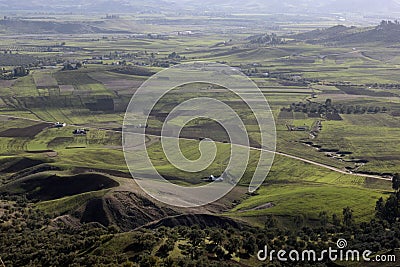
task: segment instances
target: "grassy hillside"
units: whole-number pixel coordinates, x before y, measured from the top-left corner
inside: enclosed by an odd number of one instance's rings
[[[388,21],[384,21],[379,25],[373,28],[366,28],[346,27],[342,25],[336,26],[329,28],[325,29],[321,29],[292,36],[293,38],[315,44],[332,44],[340,45],[359,44],[365,42],[369,43],[374,42],[384,44],[394,44],[400,41],[399,36],[400,29],[400,25],[396,22]]]

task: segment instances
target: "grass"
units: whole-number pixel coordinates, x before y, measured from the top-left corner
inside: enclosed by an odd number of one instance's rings
[[[232,211],[226,214],[232,216],[241,218],[252,217],[260,217],[268,215],[287,216],[293,217],[297,215],[303,215],[307,220],[317,219],[320,212],[325,211],[331,216],[333,214],[341,215],[343,208],[350,207],[354,210],[354,218],[357,222],[368,221],[374,217],[374,207],[377,200],[382,196],[383,192],[359,188],[340,186],[331,186],[316,184],[287,184],[289,185],[269,186],[261,188],[258,193],[260,195],[249,198],[239,205]],[[267,203],[273,203],[274,207],[262,210],[248,210]]]
[[[259,63],[258,71],[288,77],[296,75],[306,78],[321,80],[311,85],[319,95],[315,101],[324,101],[328,98],[348,104],[376,105],[397,108],[399,100],[364,96],[353,98],[337,88],[324,83],[331,81],[348,81],[359,84],[368,83],[399,83],[399,79],[396,70],[399,61],[393,48],[388,48],[363,45],[357,49],[367,50],[366,54],[350,53],[353,47],[327,47],[300,43],[294,44],[290,43],[276,47],[241,47],[250,33],[242,32],[235,34],[208,34],[198,37],[171,36],[167,41],[146,38],[132,39],[116,36],[93,41],[87,36],[58,36],[57,42],[66,41],[67,45],[85,48],[72,55],[64,55],[68,59],[83,59],[96,55],[107,55],[111,50],[132,53],[142,52],[134,61],[146,59],[145,52],[154,54],[157,59],[165,58],[174,51],[185,57],[187,61],[200,60],[225,62],[232,66],[254,69],[253,63]],[[137,86],[144,81],[143,77],[125,75],[110,72],[110,66],[91,65],[77,71],[39,70],[0,87],[1,101],[1,114],[81,125],[102,128],[120,128],[124,114],[120,112],[90,112],[84,103],[104,97],[118,98],[114,91],[127,98],[132,94],[129,84]],[[340,214],[343,207],[352,206],[357,221],[365,221],[372,216],[375,202],[391,186],[384,182],[372,182],[361,177],[340,174],[298,161],[277,156],[264,186],[259,190],[258,195],[249,197],[228,214],[232,216],[261,222],[264,215],[291,216],[301,214],[310,219],[316,218],[321,210]],[[387,114],[343,115],[344,121],[323,121],[323,129],[318,138],[312,141],[325,147],[354,152],[350,157],[367,159],[371,161],[359,169],[365,171],[400,172],[400,147],[397,141],[399,135],[400,120]],[[34,138],[0,138],[1,156],[26,155],[26,150],[54,149],[58,154],[51,164],[62,167],[68,171],[76,167],[128,171],[122,151],[116,147],[121,145],[120,134],[92,129],[86,137],[73,137],[72,130],[76,127],[68,127],[61,129],[46,129]],[[300,112],[291,118],[277,119],[278,149],[283,152],[340,168],[351,167],[355,164],[332,159],[319,152],[298,142],[309,137],[307,133],[288,132],[285,125],[287,121],[296,125],[312,125],[315,119],[309,119]],[[229,156],[228,145],[219,144],[217,157],[214,163],[201,173],[189,174],[180,171],[168,163],[158,142],[148,148],[153,162],[158,170],[174,182],[187,185],[200,183],[202,178],[211,174],[218,175],[222,172]],[[268,99],[276,119],[280,109],[294,102],[307,101],[312,92],[307,85],[284,85],[280,78],[253,78]],[[59,210],[63,213],[74,209],[91,198],[107,192],[88,193],[39,204],[45,210]],[[183,154],[193,161],[200,156],[197,141],[184,141],[181,145]],[[249,183],[259,152],[252,151],[250,164],[241,183],[242,187]],[[27,127],[29,122],[21,120],[0,120],[0,130],[16,127]],[[198,95],[189,92],[184,94],[179,92],[164,99],[170,103],[178,103]],[[19,40],[31,45],[47,45],[49,41],[24,39],[18,40],[10,37],[0,42],[13,45]],[[64,92],[47,90],[45,86],[68,85],[75,89]],[[270,202],[274,203],[275,207],[265,210],[240,212]],[[7,107],[7,102],[17,104],[19,100],[29,104],[28,109]],[[316,25],[281,25],[299,31]],[[159,28],[152,26],[154,30],[176,31],[179,27],[164,25]],[[233,38],[235,45],[211,47],[215,44]],[[251,138],[258,139],[255,126],[249,126]],[[231,101],[237,98],[227,95],[220,95],[222,99]],[[161,121],[153,120],[150,125],[157,127],[161,125]],[[38,95],[50,96],[44,103]],[[239,106],[239,112],[246,117],[246,112]],[[320,55],[328,55],[325,60],[319,59]],[[201,96],[216,96],[203,92]],[[389,60],[381,54],[392,55]]]
[[[58,84],[54,77],[52,76],[52,72],[48,71],[37,71],[33,72],[33,77],[37,88],[57,88],[58,86]]]
[[[369,114],[365,115],[343,115],[344,122],[335,122],[333,121],[324,123],[324,129],[316,142],[327,148],[337,148],[341,150],[354,152],[350,157],[357,158],[361,158],[371,161],[360,169],[364,171],[389,172],[400,172],[399,166],[400,158],[396,156],[400,154],[400,146],[396,140],[400,133],[399,124],[400,126],[400,119],[392,117],[388,114]]]
[[[377,199],[390,189],[390,182],[380,181],[375,181],[371,187],[371,180],[362,177],[342,174],[281,156],[276,156],[276,159],[268,176],[266,182],[258,192],[258,195],[249,197],[227,215],[237,217],[252,217],[256,218],[271,214],[282,216],[301,214],[310,219],[316,219],[320,211],[326,211],[330,214],[336,213],[340,215],[343,208],[349,206],[354,209],[356,221],[366,221],[372,218],[374,213],[374,206]],[[160,152],[158,146],[152,145],[150,154],[156,167],[161,173],[175,177],[185,177],[186,181],[195,181],[200,177],[192,177],[187,174],[185,176],[179,171],[167,164],[165,158],[157,156]],[[200,155],[193,148],[195,144],[190,144],[190,142],[185,142],[183,153],[190,158],[195,158]],[[266,210],[241,212],[240,210],[249,209],[270,202],[275,203],[274,207]],[[255,164],[251,163],[249,168],[240,184],[244,187],[248,182]],[[220,163],[223,162],[223,158],[217,157],[217,163],[212,165],[207,171],[215,173],[221,167]],[[253,152],[251,162],[257,157],[257,153]]]
[[[109,189],[105,189],[105,190],[90,192],[80,194],[66,197],[54,200],[40,202],[36,206],[40,209],[48,213],[53,214],[62,215],[75,210],[86,203],[90,199],[102,197],[110,191]]]
[[[11,88],[11,92],[13,96],[27,97],[38,96],[38,92],[33,78],[32,75],[27,75],[29,76],[22,77],[17,80]]]
[[[356,221],[366,221],[372,218],[374,214],[375,202],[386,192],[390,190],[390,182],[378,181],[372,186],[376,189],[371,189],[369,185],[371,181],[362,177],[341,174],[295,160],[277,156],[273,166],[268,176],[265,184],[257,191],[257,195],[249,197],[232,210],[227,215],[246,219],[250,217],[262,218],[269,214],[280,216],[295,216],[300,214],[309,219],[316,219],[320,211],[326,211],[331,215],[334,213],[340,215],[343,208],[350,206],[354,211]],[[250,210],[254,208],[267,203],[273,203],[274,207],[261,210]]]
[[[108,170],[127,171],[127,169],[124,157],[122,151],[105,148],[89,148],[83,149],[79,148],[71,149],[65,149],[57,151],[59,154],[55,164],[69,169],[75,167],[98,168]]]
[[[373,214],[374,202],[388,189],[390,185],[380,183],[370,186],[365,178],[339,174],[312,166],[308,164],[278,156],[269,175],[266,184],[258,191],[259,195],[250,197],[234,209],[228,215],[248,220],[262,220],[263,216],[270,214],[285,216],[296,214],[301,214],[310,219],[315,219],[320,211],[340,214],[342,207],[351,206],[355,212],[355,218],[359,221],[367,221]],[[77,167],[98,168],[123,171],[127,171],[122,152],[118,150],[106,149],[104,145],[109,145],[110,136],[104,131],[94,130],[86,137],[75,137],[71,142],[55,144],[52,148],[58,152],[58,156],[53,164],[68,169],[72,166]],[[323,133],[318,141],[330,140],[332,144],[343,144],[341,137],[353,133],[352,138],[356,138],[351,127],[358,128],[375,120],[377,127],[368,127],[372,131],[378,131],[382,126],[397,131],[396,119],[384,114],[362,116],[362,121],[354,117],[355,115],[344,116],[345,120],[341,122],[324,122],[324,129]],[[168,164],[159,144],[154,144],[149,147],[149,152],[154,164],[161,173],[175,178],[174,182],[183,184],[200,182],[200,178],[213,174],[219,174],[223,169],[224,164],[227,159],[227,145],[220,144],[218,148],[220,153],[213,165],[203,172],[192,175],[187,175]],[[42,132],[33,141],[11,139],[6,142],[11,142],[11,147],[23,149],[43,149],[56,138],[71,138],[72,127],[67,127],[62,129],[49,129]],[[286,151],[298,153],[304,156],[304,151],[308,150],[301,145],[283,145],[302,137],[304,133],[286,132],[284,125],[278,124],[281,147]],[[67,201],[66,210],[91,197],[90,193],[79,196],[48,203],[42,207],[53,207]],[[181,145],[184,155],[193,160],[199,157],[197,141],[184,141]],[[269,202],[275,203],[275,207],[265,210],[240,212]],[[247,185],[255,164],[251,164],[240,184]],[[295,125],[312,124],[313,119],[294,119]],[[315,160],[329,163],[329,159],[319,153],[315,152]],[[22,125],[17,121],[4,122],[5,128]],[[67,146],[82,146],[87,148],[81,149],[66,149]],[[257,152],[252,152],[252,162],[257,158]],[[311,158],[312,152],[305,157]],[[117,135],[114,142],[117,144]],[[53,109],[51,114],[56,114]],[[388,132],[388,136],[394,133]],[[364,137],[373,132],[369,132]],[[58,211],[61,206],[57,206]]]

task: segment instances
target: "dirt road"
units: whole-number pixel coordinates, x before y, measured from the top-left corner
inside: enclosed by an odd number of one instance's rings
[[[368,178],[389,181],[391,181],[391,178],[382,177],[382,176],[355,173],[324,164],[296,156],[277,151],[271,151],[266,149],[260,148],[251,147],[251,149],[273,153],[276,155],[278,155],[297,160],[333,171],[343,174],[351,175]],[[51,122],[45,121],[37,119],[31,119],[20,117],[5,115],[0,115],[2,117],[6,117],[10,118],[27,120],[32,121],[38,122],[53,123]],[[113,132],[121,132],[121,131],[109,129],[91,127],[90,125],[68,125],[71,126],[89,128]],[[160,136],[152,135],[147,135],[149,136],[158,138]],[[181,138],[183,139],[190,140],[195,140],[193,139]]]

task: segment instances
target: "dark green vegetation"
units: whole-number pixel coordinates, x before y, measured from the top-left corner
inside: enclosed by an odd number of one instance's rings
[[[368,223],[355,224],[352,209],[345,207],[340,215],[335,214],[330,218],[326,212],[321,212],[313,227],[308,226],[301,215],[296,216],[293,221],[296,229],[285,229],[280,226],[278,220],[273,216],[268,216],[265,225],[259,229],[243,224],[233,224],[228,220],[217,220],[208,214],[203,220],[216,222],[212,227],[202,224],[200,215],[194,215],[188,220],[175,220],[176,224],[160,224],[155,227],[145,227],[132,232],[120,232],[116,226],[105,227],[98,224],[89,224],[76,228],[64,224],[60,221],[52,221],[48,215],[33,207],[24,198],[18,197],[8,198],[0,204],[0,241],[3,259],[6,265],[27,265],[92,266],[97,265],[108,266],[255,266],[260,264],[256,257],[256,253],[267,245],[270,250],[314,250],[318,252],[335,246],[338,238],[346,238],[349,243],[349,249],[366,250],[373,251],[372,260],[378,255],[400,255],[392,249],[400,245],[400,224],[391,216],[399,216],[400,194],[396,193],[391,194],[386,204],[381,198],[376,204],[377,216]],[[298,263],[290,262],[282,263],[276,260],[263,262],[269,266],[299,266]],[[302,262],[301,265],[322,266],[336,264],[328,260],[317,263],[311,261]],[[397,264],[393,260],[390,264]]]
[[[0,81],[0,194],[2,200],[0,210],[1,241],[0,255],[7,265],[73,265],[209,266],[260,265],[254,253],[267,244],[272,248],[324,248],[335,243],[338,238],[346,238],[353,248],[369,249],[378,254],[392,253],[399,245],[399,195],[392,192],[390,180],[400,169],[400,148],[398,140],[400,133],[400,79],[397,73],[400,61],[396,44],[399,25],[394,22],[366,28],[338,26],[324,30],[303,33],[320,25],[332,26],[338,24],[335,17],[307,19],[298,24],[259,23],[259,19],[245,15],[229,17],[211,16],[204,25],[204,15],[173,16],[165,18],[156,13],[103,17],[95,15],[93,20],[67,15],[56,18],[10,18],[3,20],[0,63],[5,78]],[[259,129],[247,106],[235,95],[214,85],[204,84],[190,84],[172,91],[160,101],[152,112],[146,129],[149,154],[158,171],[172,182],[187,186],[202,184],[205,176],[222,174],[229,157],[229,141],[223,128],[210,120],[193,120],[181,131],[183,155],[193,160],[199,157],[198,144],[204,137],[220,141],[217,158],[208,169],[200,173],[184,173],[167,162],[158,137],[162,124],[171,110],[183,101],[200,96],[217,98],[232,107],[244,121],[253,148],[249,166],[239,185],[227,196],[216,203],[196,210],[189,210],[166,206],[145,195],[130,177],[122,152],[121,134],[124,112],[134,91],[150,76],[165,67],[192,60],[221,62],[240,69],[257,84],[270,103],[277,125],[277,149],[279,153],[263,186],[255,194],[245,194],[259,155]],[[179,125],[193,110],[187,110],[169,122]],[[42,35],[12,35],[16,29],[20,32],[38,32]],[[75,129],[87,129],[86,135],[73,135]],[[67,127],[53,128],[56,121],[66,123]],[[22,75],[10,75],[18,67]],[[276,17],[263,18],[268,22]]]

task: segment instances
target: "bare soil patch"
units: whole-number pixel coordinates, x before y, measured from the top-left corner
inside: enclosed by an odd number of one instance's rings
[[[0,132],[0,137],[34,137],[46,128],[50,126],[50,124],[48,123],[40,123],[32,126],[27,127],[23,128],[11,128],[6,130],[2,132]]]
[[[16,81],[16,79],[14,80],[0,80],[0,87],[9,87],[13,86]]]
[[[61,95],[63,93],[73,93],[75,89],[73,85],[59,85]]]

